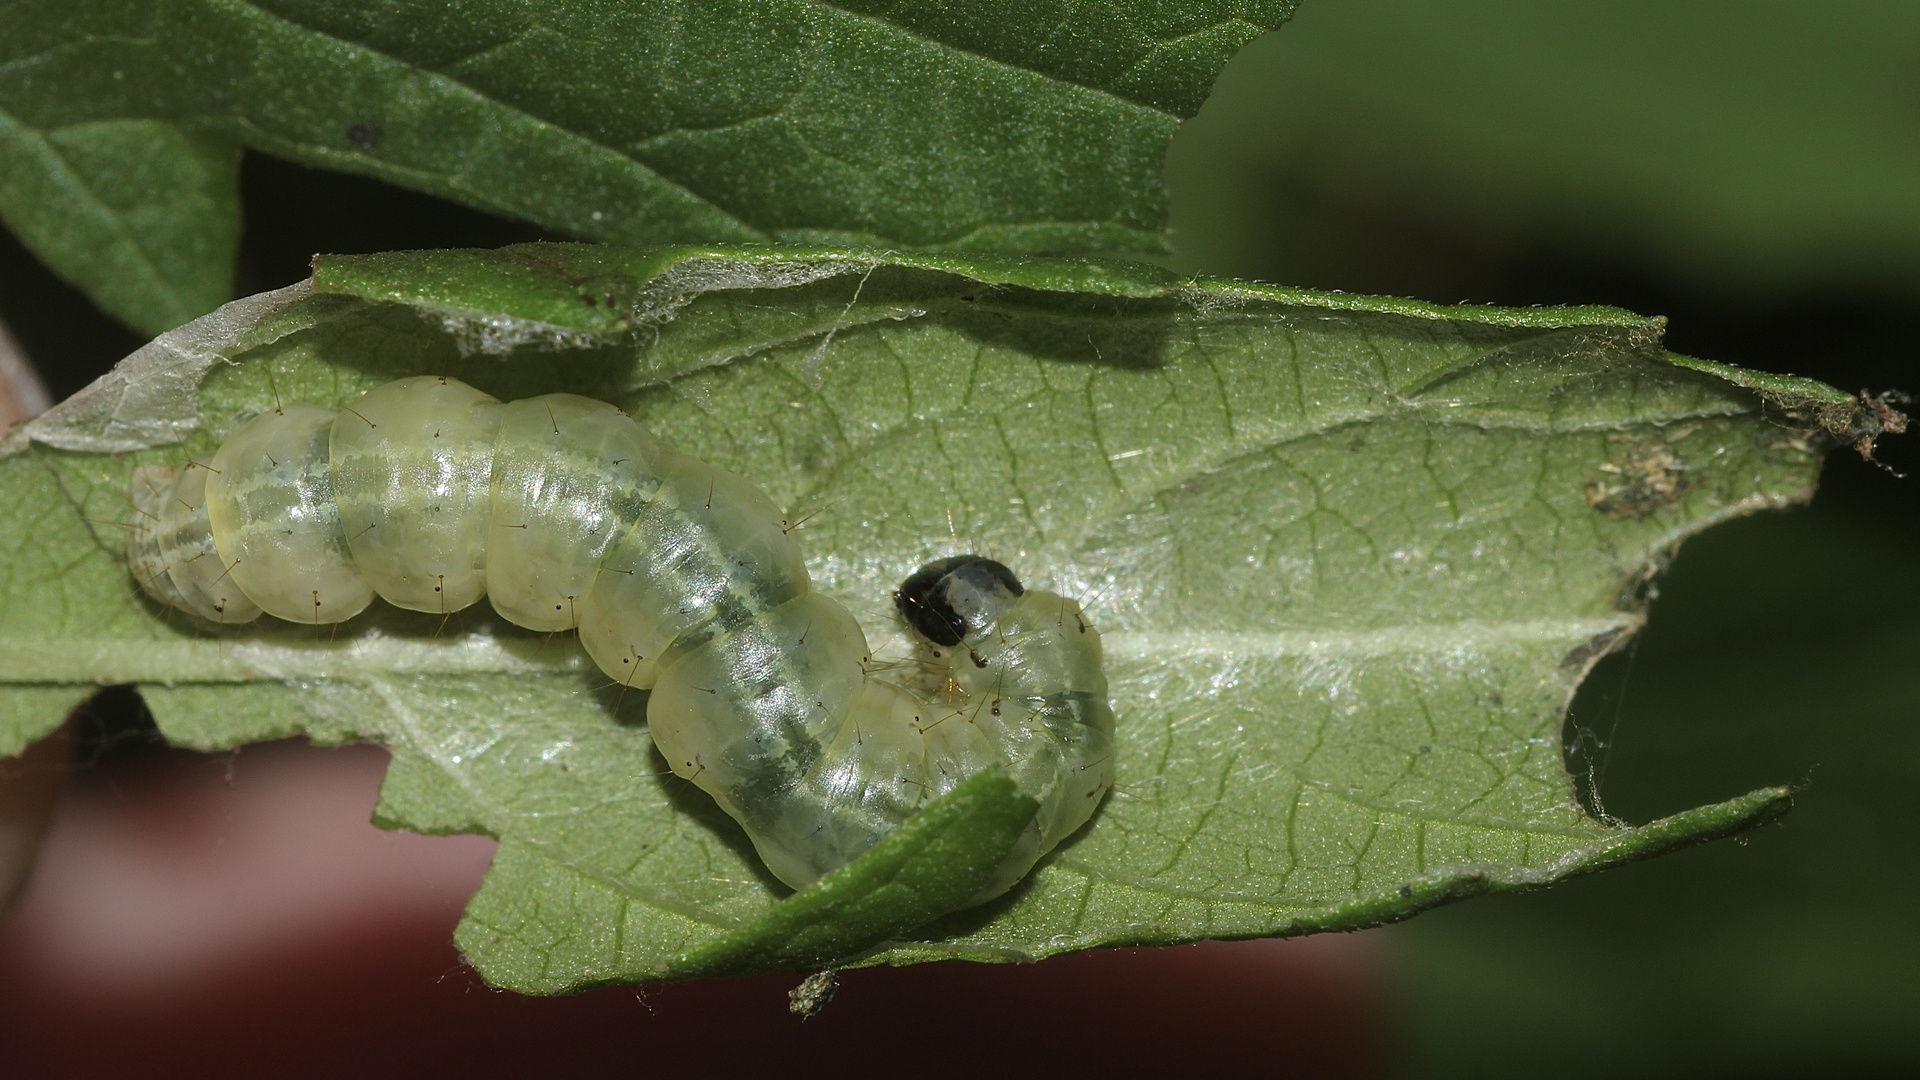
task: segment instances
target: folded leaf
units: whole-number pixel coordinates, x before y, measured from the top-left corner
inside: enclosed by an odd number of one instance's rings
[[[207,749],[302,732],[320,740],[379,739],[395,752],[376,820],[430,832],[485,831],[503,842],[458,940],[491,982],[526,990],[853,962],[1032,958],[1083,948],[1369,926],[1474,892],[1522,888],[1739,831],[1785,812],[1790,794],[1772,788],[1636,828],[1589,818],[1563,765],[1560,719],[1583,672],[1640,624],[1644,585],[1680,539],[1718,520],[1807,498],[1825,446],[1874,436],[1877,414],[1832,388],[1676,357],[1659,347],[1661,323],[1614,310],[1448,307],[1174,276],[1122,264],[798,248],[625,249],[531,245],[490,252],[428,252],[320,260],[312,283],[250,299],[157,340],[75,399],[14,433],[0,458],[0,498],[19,510],[0,525],[0,682],[38,687],[132,680],[172,741]],[[207,454],[237,422],[278,400],[340,405],[379,382],[421,372],[453,374],[504,398],[565,389],[616,401],[667,439],[760,484],[802,529],[814,584],[849,605],[876,644],[898,635],[886,594],[925,559],[965,549],[1004,560],[1031,583],[1082,598],[1103,632],[1120,731],[1116,789],[1091,823],[1007,898],[907,931],[966,884],[965,837],[989,836],[1018,809],[989,797],[959,809],[955,833],[927,824],[920,861],[856,863],[843,883],[784,897],[728,818],[667,770],[644,736],[644,695],[603,686],[571,641],[522,632],[474,608],[447,623],[381,606],[328,633],[271,622],[219,634],[142,600],[118,554],[131,468]]]

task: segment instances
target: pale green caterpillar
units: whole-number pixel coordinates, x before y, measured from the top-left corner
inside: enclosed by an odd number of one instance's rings
[[[673,449],[610,404],[563,393],[504,403],[453,379],[425,376],[383,384],[338,413],[308,404],[286,405],[240,425],[205,464],[138,470],[131,492],[141,522],[129,531],[129,564],[153,598],[218,623],[246,622],[264,613],[304,624],[340,623],[364,609],[376,594],[402,609],[450,614],[487,596],[502,617],[537,632],[575,629],[592,660],[621,685],[651,690],[647,714],[651,736],[675,772],[707,791],[743,826],[772,873],[796,888],[851,862],[924,805],[979,771],[999,764],[1041,807],[1025,837],[973,903],[1001,894],[1089,817],[1111,783],[1113,726],[1098,637],[1072,599],[1023,587],[1002,564],[959,555],[924,566],[894,596],[919,652],[909,687],[877,676],[862,629],[843,605],[812,591],[801,554],[773,501],[749,482]]]

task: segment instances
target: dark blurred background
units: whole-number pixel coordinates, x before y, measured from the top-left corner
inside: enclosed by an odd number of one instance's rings
[[[1803,785],[1793,814],[1760,833],[1530,894],[1473,901],[1361,936],[1083,956],[1020,969],[931,968],[854,974],[827,1016],[802,1028],[782,1013],[782,978],[533,1001],[484,991],[459,965],[445,938],[490,849],[485,840],[385,837],[364,826],[381,756],[283,745],[209,758],[157,747],[131,693],[96,702],[77,730],[84,768],[56,823],[43,872],[0,937],[0,1037],[25,1064],[59,1075],[94,1071],[511,1072],[522,1059],[591,1074],[662,1068],[889,1066],[942,1075],[1011,1071],[1233,1071],[1297,1075],[1907,1075],[1920,1071],[1920,934],[1912,923],[1920,881],[1920,660],[1920,512],[1912,438],[1886,441],[1879,466],[1836,452],[1811,508],[1733,522],[1688,543],[1660,584],[1648,630],[1589,679],[1568,718],[1569,764],[1611,814],[1635,823],[1781,781]],[[1501,304],[1608,303],[1670,318],[1669,347],[1693,355],[1875,391],[1920,388],[1920,4],[1734,0],[1305,0],[1296,21],[1238,56],[1168,158],[1179,269],[1307,286]],[[240,293],[297,281],[313,252],[489,245],[539,238],[539,231],[368,182],[249,156]],[[61,398],[141,343],[39,267],[10,239],[0,239],[0,312]],[[230,873],[175,879],[97,841],[132,829]],[[93,911],[94,925],[140,916],[159,928],[103,947],[68,908],[88,889],[122,899]],[[245,823],[254,791],[307,792],[283,830]],[[191,913],[252,904],[293,929],[247,931]],[[384,914],[357,922],[308,901],[329,890]],[[272,865],[282,893],[249,899],[254,865]],[[983,1035],[948,1046],[934,1026],[957,1020]]]

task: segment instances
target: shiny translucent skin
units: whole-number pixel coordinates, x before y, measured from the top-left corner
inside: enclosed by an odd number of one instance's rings
[[[925,805],[983,769],[999,766],[1041,804],[1032,828],[973,903],[1006,891],[1060,840],[1086,822],[1111,782],[1112,730],[1098,637],[1073,601],[1032,589],[949,648],[918,639],[908,687],[878,676],[862,629],[842,604],[811,590],[803,558],[777,506],[750,482],[670,448],[609,404],[562,393],[503,404],[454,380],[427,376],[382,385],[336,414],[302,403],[257,416],[230,434],[208,466],[136,473],[134,500],[157,523],[129,531],[129,564],[152,597],[215,621],[240,622],[257,608],[294,622],[339,622],[362,610],[375,592],[404,608],[449,613],[488,595],[503,618],[538,631],[577,629],[588,654],[617,684],[649,690],[648,729],[672,769],[713,796],[745,829],[773,874],[797,888],[853,861]]]
[[[232,433],[213,456],[206,486],[208,521],[220,555],[237,587],[268,614],[291,621],[315,625],[341,622],[364,610],[375,594],[354,565],[333,495],[329,445],[335,414],[315,406],[299,403],[259,415]]]
[[[131,492],[135,516],[129,535],[129,562],[144,586],[159,590],[167,602],[215,623],[246,623],[258,617],[262,610],[236,586],[214,544],[206,506],[205,483],[212,474],[202,465],[189,463],[176,470],[169,467],[145,467],[136,471]]]
[[[802,556],[777,508],[765,494],[744,479],[669,449],[659,459],[660,476],[652,498],[639,508],[604,557],[579,623],[581,642],[593,660],[626,686],[650,688],[672,652],[690,650],[713,634],[723,632],[808,591],[809,583]]]
[[[966,700],[965,717],[1006,760],[1017,786],[1041,801],[1033,829],[1000,869],[984,898],[1005,890],[1025,875],[1031,864],[1084,824],[1112,785],[1115,720],[1109,702],[1100,639],[1076,601],[1042,590],[1030,590],[983,631],[966,637],[952,666],[952,676]]]
[[[636,515],[633,508],[651,501],[658,489],[664,444],[608,403],[571,395],[548,395],[503,405],[491,479],[492,517],[486,543],[486,591],[495,609],[506,619],[530,629],[551,632],[574,628],[607,550]]]
[[[744,826],[774,875],[791,884],[808,882],[859,855],[913,811],[909,805],[874,814],[862,791],[826,803],[805,798],[823,780],[823,747],[843,724],[866,722],[854,709],[865,683],[866,640],[843,605],[809,592],[712,638],[668,667],[654,686],[648,709],[649,730],[672,768],[707,791]]]
[[[329,436],[333,491],[355,565],[377,594],[399,608],[442,614],[462,610],[486,595],[493,453],[500,429],[500,402],[457,380],[421,376],[388,383],[365,394],[335,417]]]

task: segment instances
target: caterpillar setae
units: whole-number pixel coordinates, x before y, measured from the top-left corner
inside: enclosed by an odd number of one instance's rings
[[[576,629],[589,656],[620,685],[649,690],[648,731],[674,772],[708,792],[745,830],[771,872],[797,889],[852,861],[928,802],[995,764],[1041,805],[1032,825],[973,903],[1002,893],[1091,815],[1111,783],[1113,728],[1099,637],[1073,599],[1024,587],[1005,565],[971,554],[934,561],[908,577],[893,597],[921,663],[912,688],[876,675],[863,631],[845,606],[812,590],[802,556],[772,499],[746,480],[673,449],[609,403],[561,393],[504,403],[451,378],[420,376],[382,384],[339,412],[291,403],[242,423],[204,464],[138,469],[130,492],[140,520],[129,532],[128,562],[149,596],[217,623],[247,622],[262,613],[310,625],[346,621],[379,596],[402,609],[449,614],[487,597],[502,617],[537,632]]]

